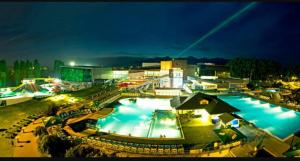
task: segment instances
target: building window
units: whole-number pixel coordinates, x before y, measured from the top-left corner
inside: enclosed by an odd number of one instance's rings
[[[205,99],[203,99],[200,101],[200,105],[204,105],[209,103],[209,101]]]

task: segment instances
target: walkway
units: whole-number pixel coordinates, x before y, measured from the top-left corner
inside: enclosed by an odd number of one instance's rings
[[[254,141],[250,144],[247,146],[252,146],[247,148],[250,149],[252,149],[253,152],[255,145],[256,147],[257,142],[255,142],[255,138],[256,138],[265,134],[267,135],[263,141],[262,145],[266,151],[277,157],[282,157],[282,153],[286,151],[290,148],[289,144],[286,143],[282,140],[280,140],[266,133],[259,129],[246,125],[244,125],[240,127],[239,130],[240,131],[250,139]],[[239,154],[236,155],[239,156],[243,154],[241,153]],[[248,151],[250,150],[246,150]]]
[[[39,126],[43,126],[42,119],[41,117],[40,119],[38,119],[33,122],[26,127],[24,127],[24,130],[23,130],[16,136],[17,140],[15,142],[15,146],[13,154],[13,157],[45,157],[44,155],[40,153],[38,149],[38,145],[37,140],[38,142],[38,137],[34,136],[33,131]]]
[[[97,119],[102,118],[107,116],[111,113],[113,112],[113,108],[104,108],[99,111],[85,115],[77,117],[71,118],[67,120],[67,125],[70,124],[71,124],[85,120],[91,119],[94,120],[99,120]]]

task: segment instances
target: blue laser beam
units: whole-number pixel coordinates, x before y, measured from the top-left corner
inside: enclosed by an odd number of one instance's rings
[[[252,2],[231,16],[229,17],[211,30],[207,33],[204,35],[199,39],[190,45],[178,54],[177,57],[179,57],[181,56],[192,48],[196,46],[197,45],[202,42],[210,36],[218,31],[227,25],[235,19],[242,15],[245,12],[249,10],[254,7],[257,3],[258,2]]]

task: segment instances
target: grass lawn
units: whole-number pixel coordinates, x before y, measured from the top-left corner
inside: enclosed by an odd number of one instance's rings
[[[30,115],[45,111],[51,103],[52,102],[45,100],[47,99],[43,99],[41,100],[32,100],[22,103],[4,107],[0,107],[0,119],[1,117],[0,125],[0,129],[3,128],[8,128],[12,126],[14,124],[21,120],[25,117]],[[84,97],[89,95],[100,91],[101,90],[101,86],[97,86],[86,89],[69,93],[70,94],[74,97]]]
[[[214,126],[212,125],[210,126],[200,126],[182,127],[182,128],[184,135],[185,139],[185,143],[188,144],[197,144],[204,145],[213,142],[219,141],[219,139],[217,135],[213,132]]]
[[[41,112],[45,111],[48,107],[50,103],[50,102],[42,100],[31,100],[23,103],[12,105],[4,107],[0,107],[0,117],[1,119],[0,124],[0,128],[8,128],[12,126],[14,124],[21,120],[27,116]]]
[[[100,90],[104,90],[103,87],[104,86],[99,85],[98,86],[94,86],[90,88],[85,89],[78,91],[70,92],[70,94],[74,97],[83,97],[88,96],[95,93],[102,91]]]

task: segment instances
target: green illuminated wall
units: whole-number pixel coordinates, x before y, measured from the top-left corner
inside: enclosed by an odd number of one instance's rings
[[[60,72],[61,78],[62,80],[74,82],[92,82],[92,70],[87,68],[78,68],[66,67],[62,67]]]

